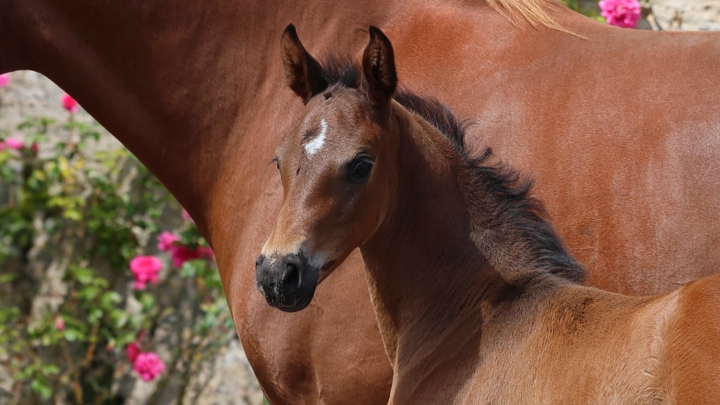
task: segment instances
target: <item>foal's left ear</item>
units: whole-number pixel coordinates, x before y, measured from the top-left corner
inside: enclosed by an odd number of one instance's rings
[[[286,27],[281,38],[281,54],[287,83],[292,90],[304,100],[305,104],[315,95],[319,93],[328,87],[327,81],[323,78],[321,66],[305,49],[299,39],[294,25],[291,24]]]
[[[397,83],[397,78],[395,66],[393,49],[389,40],[380,29],[371,25],[369,29],[370,36],[370,40],[364,51],[362,63],[364,75],[368,84],[368,95],[375,106],[382,106],[387,104],[394,93]]]

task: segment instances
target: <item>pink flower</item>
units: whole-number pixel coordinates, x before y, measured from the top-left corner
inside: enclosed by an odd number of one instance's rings
[[[180,268],[186,261],[198,259],[205,257],[211,259],[213,258],[213,254],[212,250],[208,247],[199,247],[195,249],[192,249],[184,245],[179,246],[174,246],[172,249],[171,256],[173,264],[176,268]]]
[[[4,151],[6,147],[5,143],[1,140],[0,141],[0,152]]]
[[[78,104],[76,100],[68,94],[66,93],[62,95],[61,100],[63,107],[68,111],[73,114],[77,112],[78,110]]]
[[[10,75],[7,73],[3,74],[0,74],[0,87],[4,87],[10,84],[11,80]]]
[[[158,274],[162,267],[162,262],[157,257],[151,256],[137,256],[131,260],[130,265],[131,272],[133,273],[134,279],[134,283],[133,288],[137,290],[143,290],[148,282],[155,284],[158,280]]]
[[[25,142],[22,140],[15,138],[7,138],[5,141],[6,146],[11,149],[18,150],[23,149],[25,146]]]
[[[63,317],[60,317],[60,316],[55,319],[54,326],[57,329],[55,330],[61,331],[61,332],[65,330],[65,323]]]
[[[187,211],[184,208],[181,216],[184,220],[188,220],[192,222],[194,222],[194,221]]]
[[[36,141],[31,144],[31,148],[30,148],[33,153],[33,154],[37,155],[38,151],[39,151],[39,147]]]
[[[132,363],[134,363],[138,356],[141,352],[140,348],[137,342],[132,342],[127,346],[126,351],[127,356],[128,360]]]
[[[138,373],[143,380],[147,382],[154,380],[156,378],[165,370],[166,366],[156,354],[151,352],[138,354],[133,363],[133,367],[136,373]]]
[[[172,249],[174,243],[180,240],[180,237],[177,235],[167,231],[163,231],[158,237],[158,242],[157,246],[160,251],[166,252]]]
[[[601,0],[598,4],[601,10],[601,14],[606,20],[608,24],[623,28],[635,28],[641,16],[641,7],[638,0]]]

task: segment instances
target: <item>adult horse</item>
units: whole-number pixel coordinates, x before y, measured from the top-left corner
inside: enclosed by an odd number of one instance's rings
[[[389,404],[625,404],[703,404],[715,402],[720,388],[720,348],[715,344],[720,328],[720,274],[707,277],[664,295],[645,297],[625,296],[577,284],[585,272],[567,252],[544,216],[542,204],[529,195],[532,182],[495,158],[489,148],[474,155],[466,148],[464,127],[444,105],[404,90],[398,91],[392,46],[381,30],[372,27],[361,67],[353,63],[327,67],[303,65],[302,46],[290,26],[283,38],[283,57],[291,88],[308,101],[305,114],[279,144],[275,154],[284,195],[276,226],[257,260],[257,283],[270,305],[288,310],[302,310],[310,303],[319,277],[328,277],[355,248],[360,249],[382,338],[394,371]],[[324,72],[325,84],[314,81],[314,68]]]
[[[720,43],[716,34],[636,32],[607,27],[543,0],[498,0],[500,13],[481,0],[363,1],[299,0],[291,3],[227,0],[180,3],[166,0],[125,2],[22,0],[0,0],[0,72],[29,68],[41,72],[76,97],[84,107],[146,164],[190,212],[214,249],[229,302],[241,340],[261,384],[272,403],[376,403],[386,402],[391,375],[366,290],[357,286],[364,277],[356,253],[346,261],[346,268],[324,282],[306,313],[288,314],[269,308],[255,287],[253,257],[269,234],[281,197],[274,165],[266,165],[278,141],[300,115],[302,103],[280,84],[284,75],[278,56],[278,38],[288,23],[295,23],[313,52],[321,56],[328,49],[361,50],[366,41],[368,24],[379,26],[394,39],[398,69],[405,85],[421,93],[432,93],[464,117],[476,119],[468,140],[492,146],[498,155],[537,178],[537,189],[571,251],[590,270],[589,284],[617,291],[636,293],[660,292],[715,270],[718,258],[718,144],[720,75],[716,74]],[[542,26],[546,15],[586,39]]]

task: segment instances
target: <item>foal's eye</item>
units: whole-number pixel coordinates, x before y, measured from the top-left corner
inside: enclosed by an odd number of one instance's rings
[[[370,157],[366,156],[360,156],[351,161],[348,166],[347,173],[348,179],[356,183],[363,183],[367,181],[369,177],[374,164]]]

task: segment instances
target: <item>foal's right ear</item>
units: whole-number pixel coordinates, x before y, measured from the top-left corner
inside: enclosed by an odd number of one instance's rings
[[[305,105],[315,95],[327,88],[328,84],[322,75],[322,69],[320,65],[305,49],[298,38],[296,30],[293,24],[289,24],[283,32],[280,45],[281,54],[287,83],[292,90],[303,99]]]
[[[369,27],[370,39],[364,51],[362,62],[364,75],[368,84],[368,96],[375,106],[383,106],[387,104],[394,93],[397,85],[397,76],[395,66],[393,49],[389,40],[379,28],[372,26]]]

